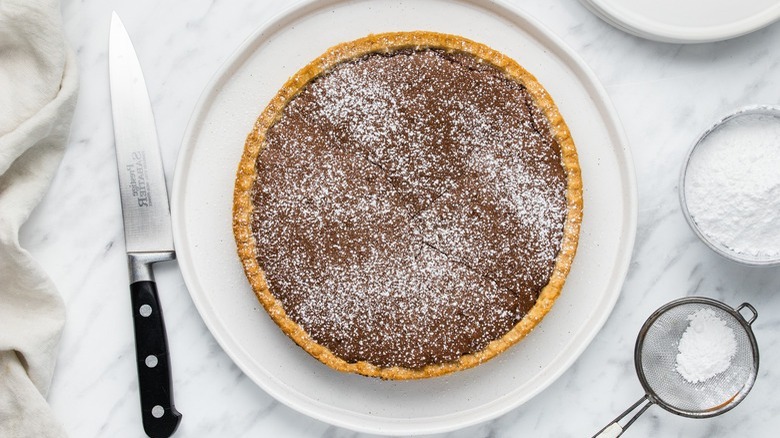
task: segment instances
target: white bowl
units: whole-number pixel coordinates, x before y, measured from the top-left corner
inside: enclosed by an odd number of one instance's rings
[[[690,149],[684,161],[679,183],[679,195],[681,207],[685,218],[691,228],[700,239],[704,243],[714,251],[727,259],[751,266],[780,266],[780,248],[778,248],[778,255],[772,258],[757,256],[737,251],[722,242],[716,240],[695,220],[689,209],[686,188],[686,178],[692,158],[700,145],[704,144],[706,139],[712,134],[740,118],[758,115],[772,116],[765,119],[767,126],[780,124],[780,106],[757,105],[742,108],[724,117],[700,135]],[[780,221],[778,221],[778,232],[780,232]],[[780,211],[778,211],[778,219],[780,219]]]

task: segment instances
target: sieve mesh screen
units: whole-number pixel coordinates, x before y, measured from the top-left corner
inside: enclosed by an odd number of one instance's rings
[[[704,414],[715,414],[740,401],[752,385],[757,369],[752,343],[746,329],[733,314],[717,306],[700,302],[683,302],[659,314],[639,340],[636,358],[639,377],[649,395],[654,396],[661,404],[691,415]],[[679,352],[678,344],[689,323],[688,316],[704,308],[710,309],[733,330],[737,346],[736,352],[728,369],[702,382],[690,383],[676,370],[676,359]]]

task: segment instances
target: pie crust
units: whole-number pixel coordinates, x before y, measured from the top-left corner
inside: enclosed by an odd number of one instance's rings
[[[233,228],[239,256],[252,289],[267,312],[284,333],[315,358],[337,370],[386,379],[415,379],[437,376],[473,367],[494,357],[522,339],[536,326],[549,311],[560,294],[576,252],[582,216],[582,183],[577,153],[568,128],[553,100],[537,79],[512,59],[484,45],[459,36],[422,31],[377,34],[334,46],[300,70],[287,81],[260,115],[247,139],[238,168],[234,191]],[[566,183],[565,200],[567,209],[563,226],[563,236],[549,281],[542,289],[534,305],[517,324],[503,336],[492,341],[483,350],[460,356],[457,360],[414,368],[394,366],[384,367],[363,361],[348,362],[314,340],[303,327],[288,317],[280,300],[271,293],[263,270],[257,261],[258,248],[253,234],[252,221],[254,208],[252,194],[258,171],[256,165],[259,153],[263,150],[266,132],[280,119],[287,104],[312,81],[342,63],[372,53],[386,53],[407,49],[420,50],[426,48],[469,54],[500,69],[506,76],[524,86],[547,121],[552,135],[560,148]]]

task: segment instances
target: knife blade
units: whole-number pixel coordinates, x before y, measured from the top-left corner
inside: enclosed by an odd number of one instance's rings
[[[124,229],[130,279],[130,288],[133,313],[136,356],[143,427],[147,435],[153,438],[168,437],[176,431],[182,417],[175,407],[173,401],[172,382],[167,337],[152,266],[156,262],[175,259],[168,196],[153,113],[141,67],[129,35],[115,11],[112,15],[109,39],[109,78],[114,132]]]

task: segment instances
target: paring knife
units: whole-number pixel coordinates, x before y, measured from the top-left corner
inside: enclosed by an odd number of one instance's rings
[[[167,190],[153,114],[141,68],[131,41],[117,14],[112,14],[109,42],[109,61],[110,85],[115,141],[126,247],[128,258],[138,374],[143,425],[146,434],[153,438],[168,437],[174,433],[181,420],[181,414],[174,408],[169,357],[166,333],[152,268],[153,263],[175,259]]]

